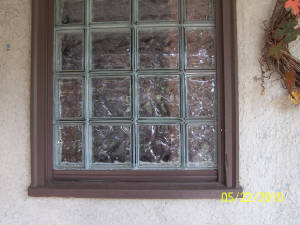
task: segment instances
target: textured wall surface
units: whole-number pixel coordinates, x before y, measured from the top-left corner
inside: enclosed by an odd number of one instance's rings
[[[299,171],[300,151],[300,123],[299,108],[290,104],[279,82],[274,79],[267,82],[265,95],[261,95],[260,83],[255,82],[254,77],[259,74],[259,66],[257,61],[262,43],[263,29],[262,22],[271,15],[275,0],[238,0],[238,21],[240,112],[240,180],[245,191],[252,192],[285,192],[285,199],[283,203],[234,203],[226,204],[216,200],[120,200],[44,198],[31,198],[27,196],[27,188],[30,183],[29,99],[30,93],[30,21],[31,13],[30,0],[0,0],[0,151],[0,225],[70,225],[119,224],[161,224],[242,225],[294,225],[299,224],[300,218],[300,175]]]

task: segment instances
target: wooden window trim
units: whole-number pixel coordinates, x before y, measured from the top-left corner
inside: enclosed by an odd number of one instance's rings
[[[54,0],[32,0],[32,49],[31,126],[31,184],[28,190],[29,195],[39,197],[43,196],[107,198],[158,198],[163,199],[214,198],[220,198],[223,191],[236,193],[243,191],[239,184],[239,146],[238,139],[239,133],[238,122],[237,60],[236,19],[236,0],[216,0],[217,65],[218,111],[218,169],[202,171],[193,170],[175,171],[100,171],[53,171],[52,133],[53,125],[52,121],[53,81],[53,54]]]

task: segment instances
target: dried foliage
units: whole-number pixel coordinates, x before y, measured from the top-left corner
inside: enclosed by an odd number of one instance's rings
[[[262,55],[259,61],[260,62],[262,75],[259,79],[262,83],[263,90],[265,79],[271,78],[273,73],[276,72],[280,74],[284,88],[288,91],[291,101],[295,104],[299,104],[300,82],[300,61],[289,52],[289,43],[296,40],[300,34],[300,29],[298,24],[299,12],[299,6],[298,4],[299,0],[277,0],[277,2],[273,14],[269,23],[265,25],[266,36],[265,37],[265,44],[262,50]]]

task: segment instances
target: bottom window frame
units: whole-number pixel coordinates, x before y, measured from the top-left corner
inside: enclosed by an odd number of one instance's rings
[[[235,0],[216,0],[216,11],[217,35],[217,69],[218,78],[217,80],[218,122],[217,136],[218,140],[218,166],[216,170],[197,170],[193,169],[179,170],[99,170],[53,170],[53,124],[52,120],[53,112],[53,77],[52,73],[53,57],[53,38],[54,16],[51,11],[54,7],[53,0],[32,0],[32,52],[31,119],[31,184],[28,189],[29,196],[36,197],[69,197],[92,198],[157,199],[220,199],[224,192],[238,196],[242,189],[239,183],[239,156],[238,127],[238,95],[237,84],[236,5]]]

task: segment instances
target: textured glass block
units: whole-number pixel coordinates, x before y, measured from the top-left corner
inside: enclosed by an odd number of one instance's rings
[[[120,21],[118,22],[125,21],[129,21],[130,19],[130,0],[92,0],[92,21],[95,22],[113,22]]]
[[[92,69],[130,69],[131,65],[131,59],[130,42],[131,44],[130,32],[129,30],[109,31],[104,30],[92,31]]]
[[[92,149],[93,163],[106,163],[123,164],[127,163],[127,164],[131,162],[131,129],[129,125],[93,125],[92,128]]]
[[[191,76],[189,77],[188,78],[188,113],[189,117],[199,118],[200,117],[213,117],[214,115],[215,92],[215,79],[211,76]]]
[[[92,78],[92,115],[95,117],[130,117],[131,113],[131,92],[130,94],[131,86],[131,81],[130,77],[119,78],[113,77],[109,78],[107,77],[102,78]]]
[[[146,76],[139,78],[139,101],[140,107],[139,111],[141,117],[179,117],[180,97],[180,84],[179,77],[162,76],[158,77],[150,77]]]
[[[216,131],[214,125],[208,124],[194,124],[192,125],[188,125],[188,166],[193,167],[216,167],[216,147],[215,143],[216,139]]]
[[[176,21],[177,19],[177,0],[139,0],[139,19],[142,20],[151,21],[155,20],[170,21]]]
[[[214,15],[213,10],[214,12],[213,0],[186,0],[186,4],[187,20],[199,20],[203,21],[212,20],[214,19],[213,16]]]
[[[215,34],[213,29],[203,29],[199,28],[201,29],[188,29],[186,33],[187,37],[187,66],[188,68],[197,69],[214,69],[215,67],[216,60],[215,51]]]
[[[84,43],[83,32],[79,31],[66,31],[64,32],[58,32],[56,41],[57,47],[57,70],[60,71],[78,71],[83,70],[84,66],[83,67]]]
[[[84,97],[83,83],[82,79],[60,79],[56,82],[58,82],[58,109],[59,117],[62,118],[72,118],[76,117],[78,118],[83,116],[83,95]]]
[[[83,162],[83,129],[81,125],[62,125],[58,126],[58,138],[57,142],[58,148],[58,164],[62,165],[65,164],[71,163],[76,164],[74,163],[79,164]]]
[[[139,57],[140,67],[143,69],[174,69],[178,68],[178,61],[179,57],[178,48],[179,50],[178,41],[178,29],[165,29],[161,30],[157,29],[147,29],[139,31]]]
[[[176,167],[180,165],[180,125],[139,125],[139,152],[140,166],[159,167]]]
[[[58,8],[57,17],[57,24],[83,24],[84,22],[84,9],[85,9],[83,0],[58,0],[57,3],[58,1],[57,10]]]

